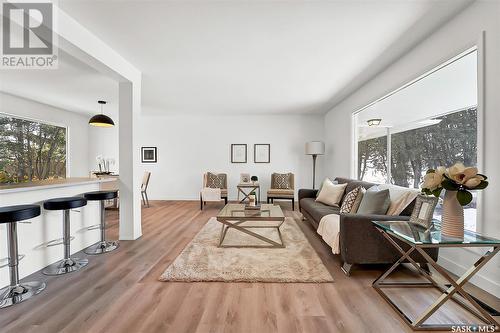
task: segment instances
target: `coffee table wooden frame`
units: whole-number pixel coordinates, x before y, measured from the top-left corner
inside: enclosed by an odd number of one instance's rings
[[[233,217],[229,216],[217,216],[217,219],[222,225],[220,234],[218,247],[225,248],[283,248],[285,247],[280,229],[285,220],[284,215],[275,217],[260,216],[256,214],[256,216]],[[223,242],[227,234],[227,231],[231,228],[265,242],[270,245],[223,245]],[[280,242],[278,242],[249,230],[250,229],[256,229],[259,228],[276,229]],[[272,222],[277,220],[278,224],[270,225],[242,225],[243,223],[252,221]]]

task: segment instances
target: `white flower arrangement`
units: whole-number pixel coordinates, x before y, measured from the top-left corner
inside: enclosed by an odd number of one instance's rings
[[[461,163],[457,163],[447,169],[441,166],[436,169],[429,169],[424,177],[424,181],[422,187],[422,192],[428,195],[432,195],[439,197],[443,189],[457,192],[457,199],[462,206],[469,204],[472,201],[473,197],[469,190],[478,190],[485,189],[488,185],[487,177],[483,174],[479,174],[477,167],[466,167]]]

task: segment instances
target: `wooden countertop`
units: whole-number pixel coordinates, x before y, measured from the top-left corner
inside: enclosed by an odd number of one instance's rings
[[[19,192],[27,191],[40,190],[47,188],[54,188],[61,187],[76,186],[97,183],[104,183],[117,181],[116,178],[67,178],[63,179],[56,179],[46,180],[34,182],[24,183],[20,183],[4,185],[0,185],[0,194]]]

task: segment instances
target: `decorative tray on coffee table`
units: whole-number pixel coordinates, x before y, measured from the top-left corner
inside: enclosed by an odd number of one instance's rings
[[[259,210],[261,209],[261,205],[251,206],[247,204],[246,206],[245,204],[245,210]]]

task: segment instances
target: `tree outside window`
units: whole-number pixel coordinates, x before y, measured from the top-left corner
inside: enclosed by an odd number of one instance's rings
[[[66,178],[66,128],[62,127],[0,114],[0,183],[15,183],[28,182],[47,179],[62,178]]]

